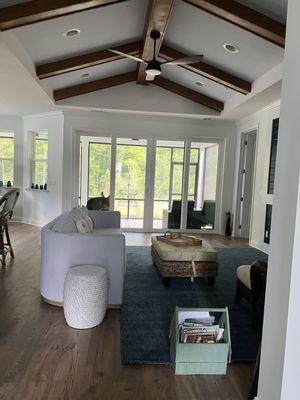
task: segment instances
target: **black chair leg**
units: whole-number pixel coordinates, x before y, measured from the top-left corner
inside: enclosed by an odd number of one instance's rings
[[[3,226],[0,226],[0,251],[1,263],[2,267],[4,267],[6,266],[5,257],[5,252],[4,237],[4,233]]]
[[[8,225],[5,226],[5,231],[7,243],[11,257],[12,258],[14,259],[15,258],[13,249],[11,243],[10,237],[9,234]]]
[[[237,279],[236,290],[235,297],[235,301],[238,305],[239,304],[243,296],[240,290],[239,284]]]
[[[256,398],[258,389],[258,383],[259,373],[260,361],[261,349],[261,345],[260,345],[257,356],[254,370],[253,375],[252,383],[250,391],[248,398],[248,400],[253,400]]]

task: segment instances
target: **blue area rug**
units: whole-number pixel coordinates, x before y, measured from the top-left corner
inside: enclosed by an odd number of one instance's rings
[[[229,307],[232,347],[232,362],[246,362],[255,361],[260,341],[261,332],[252,327],[251,308],[247,301],[242,300],[239,306],[234,303],[236,279],[235,275],[236,267],[243,264],[250,264],[257,260],[267,260],[267,255],[253,248],[217,248],[219,255],[219,275],[216,280],[215,287],[209,287],[206,279],[197,278],[193,284],[188,278],[172,278],[169,288],[165,287],[156,269],[153,265],[149,247],[133,247],[127,247],[127,268],[125,276],[123,302],[121,313],[121,353],[123,363],[136,364],[171,364],[169,353],[169,341],[168,336],[170,323],[175,307]]]

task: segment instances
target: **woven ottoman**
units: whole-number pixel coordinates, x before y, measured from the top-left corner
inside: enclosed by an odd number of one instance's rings
[[[64,294],[63,299],[64,313],[67,324],[72,328],[81,329],[86,329],[94,327],[101,323],[105,315],[107,306],[108,292],[108,276],[105,268],[95,265],[80,265],[69,268],[64,285]]]
[[[207,245],[185,246],[175,246],[159,240],[155,237],[152,237],[151,254],[153,261],[163,279],[165,286],[168,286],[172,277],[190,277],[192,281],[196,277],[204,277],[208,279],[208,284],[213,287],[218,273],[218,254],[214,249]]]

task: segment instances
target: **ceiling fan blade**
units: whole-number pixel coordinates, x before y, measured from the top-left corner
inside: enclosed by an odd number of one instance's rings
[[[155,75],[147,74],[146,75],[146,81],[153,81],[155,79]]]
[[[107,49],[110,51],[116,54],[120,55],[124,57],[129,58],[135,61],[142,63],[147,64],[145,61],[140,58],[127,54],[117,50],[111,49]]]
[[[197,55],[193,56],[185,57],[178,59],[163,63],[165,65],[179,65],[190,64],[199,62],[203,59],[203,55]]]

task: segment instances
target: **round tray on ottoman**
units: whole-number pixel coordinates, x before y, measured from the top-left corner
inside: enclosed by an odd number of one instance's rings
[[[170,278],[175,277],[190,277],[192,281],[196,277],[206,277],[210,286],[213,286],[218,273],[218,253],[209,246],[181,246],[177,248],[169,244],[159,240],[155,237],[152,237],[151,253],[154,265],[156,266],[162,277],[166,286],[169,286]]]

